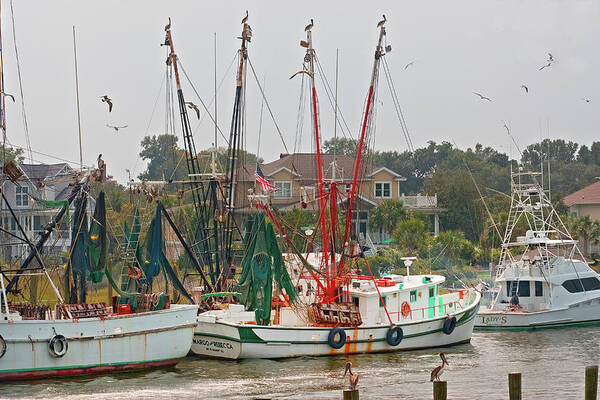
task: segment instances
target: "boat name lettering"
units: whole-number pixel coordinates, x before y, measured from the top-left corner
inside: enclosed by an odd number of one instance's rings
[[[228,342],[213,340],[198,339],[194,338],[193,340],[194,344],[205,346],[209,349],[213,350],[213,351],[217,349],[225,349],[229,350],[233,349],[233,346]]]
[[[486,324],[486,325],[490,324],[494,325],[501,324],[506,324],[507,320],[506,316],[486,316],[480,315],[482,324]]]

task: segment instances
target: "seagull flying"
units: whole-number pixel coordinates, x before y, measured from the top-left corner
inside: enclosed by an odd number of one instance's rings
[[[312,79],[313,75],[310,72],[305,70],[301,70],[292,75],[289,79],[291,80],[292,79],[296,76],[300,74],[305,74],[311,77]]]
[[[413,65],[414,65],[415,61],[414,60],[405,65],[404,70],[405,70],[409,67]]]
[[[185,104],[191,109],[195,111],[198,119],[200,119],[200,111],[198,107],[194,103],[190,102],[186,102]]]
[[[11,98],[14,103],[15,101],[15,99],[13,95],[11,94],[6,93],[2,93],[3,96],[5,97],[9,97]]]
[[[107,124],[106,126],[115,130],[116,133],[117,131],[118,133],[119,129],[123,129],[127,127],[128,127],[128,125],[120,126],[115,126],[109,125]]]
[[[521,87],[522,88],[526,91],[527,94],[528,92],[528,87],[526,85],[522,84]]]
[[[475,92],[473,93],[478,96],[479,96],[481,100],[486,100],[491,102],[491,99],[487,97],[482,95],[482,94]]]
[[[551,62],[555,61],[554,60],[553,55],[550,53],[548,53],[548,60],[546,61]]]
[[[540,70],[540,71],[545,68],[550,67],[552,65],[551,62],[549,62],[538,69]]]
[[[101,101],[107,103],[108,105],[108,109],[111,113],[113,105],[112,100],[113,99],[111,99],[106,95],[105,95],[101,97]]]
[[[590,103],[591,101],[591,99],[587,98],[583,98],[581,99],[587,103]]]

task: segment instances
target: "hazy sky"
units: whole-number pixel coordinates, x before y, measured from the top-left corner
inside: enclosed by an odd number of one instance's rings
[[[339,105],[353,133],[357,135],[378,32],[375,26],[384,12],[387,17],[387,41],[394,49],[386,56],[414,145],[420,147],[428,141],[455,141],[462,149],[479,143],[517,154],[502,125],[507,121],[520,148],[548,136],[589,144],[600,139],[600,57],[598,41],[600,34],[600,1],[400,1],[378,2],[336,1],[166,1],[134,0],[72,1],[14,0],[14,11],[28,125],[33,150],[76,162],[79,158],[72,42],[72,25],[77,29],[84,163],[91,166],[99,153],[103,153],[111,174],[124,182],[126,167],[139,174],[145,167],[138,155],[144,135],[164,133],[165,95],[161,86],[165,70],[166,48],[158,46],[164,39],[163,27],[171,15],[176,51],[203,100],[208,104],[213,96],[213,33],[217,32],[217,74],[220,82],[239,46],[240,20],[248,8],[254,36],[248,54],[261,80],[266,77],[266,94],[290,151],[295,137],[300,81],[287,79],[300,68],[305,51],[298,45],[310,18],[315,18],[314,44],[330,83],[335,80],[335,52],[339,48]],[[406,147],[383,74],[380,81],[375,148],[405,151]],[[2,10],[6,92],[19,95],[9,0],[2,0]],[[247,85],[247,151],[256,152],[261,98],[250,72]],[[234,68],[227,75],[218,94],[219,123],[224,132],[228,130],[234,93]],[[15,104],[7,100],[8,138],[13,144],[26,145],[19,96]],[[260,155],[269,162],[284,150],[273,124],[265,113]],[[333,113],[323,89],[319,85],[323,138],[333,137]],[[208,148],[213,139],[213,129],[207,117],[195,133],[197,149]],[[114,110],[110,115],[98,96],[107,94],[114,100]],[[187,83],[183,85],[187,100],[200,103]],[[556,60],[551,67],[538,71],[546,60],[550,51]],[[34,160],[44,162],[58,161],[34,152]],[[312,149],[305,129],[302,150]],[[479,92],[491,98],[491,102],[479,100],[472,92]],[[117,133],[105,125],[129,125]],[[529,87],[529,95],[520,87],[523,83]],[[415,64],[404,69],[411,60]]]

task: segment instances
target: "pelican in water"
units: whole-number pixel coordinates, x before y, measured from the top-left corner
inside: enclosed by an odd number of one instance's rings
[[[198,119],[200,119],[200,111],[198,107],[198,106],[191,102],[186,102],[185,104],[191,109],[195,111]]]
[[[358,383],[359,377],[359,375],[352,372],[351,370],[352,364],[351,362],[347,362],[345,367],[344,378],[348,372],[349,374],[349,389],[352,390],[356,390],[356,387]]]
[[[314,24],[313,19],[310,19],[310,24],[309,24],[305,27],[305,31],[310,31],[313,27]]]
[[[449,365],[444,354],[445,353],[439,353],[439,355],[442,361],[442,364],[433,369],[431,373],[430,380],[431,383],[435,380],[440,381],[440,378],[443,372],[443,369],[445,365]]]
[[[248,10],[246,10],[246,14],[244,18],[241,20],[241,24],[245,24],[247,22],[248,18]]]
[[[386,22],[387,21],[385,15],[383,15],[383,19],[382,20],[378,22],[377,26],[378,28],[383,27],[383,26]]]
[[[105,95],[101,97],[101,101],[107,103],[109,112],[111,112],[113,106],[112,99],[111,99],[106,95]]]
[[[296,76],[300,74],[305,74],[311,77],[312,79],[313,75],[313,74],[309,73],[311,72],[305,70],[301,70],[292,75],[289,79],[291,80],[292,79]]]

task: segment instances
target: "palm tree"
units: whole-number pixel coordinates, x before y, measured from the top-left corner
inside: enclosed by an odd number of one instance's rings
[[[398,225],[392,236],[392,243],[407,251],[409,256],[416,256],[419,249],[426,249],[429,235],[424,223],[420,219],[414,218],[401,221]]]
[[[588,216],[580,216],[571,219],[569,221],[574,233],[578,240],[581,240],[584,256],[589,256],[589,252],[590,244],[600,242],[600,222],[594,221]]]
[[[403,204],[401,201],[389,200],[385,200],[374,208],[370,213],[369,220],[369,224],[372,229],[378,232],[382,231],[391,234],[396,228],[399,222],[408,218],[408,212],[403,208]]]

